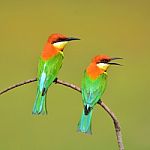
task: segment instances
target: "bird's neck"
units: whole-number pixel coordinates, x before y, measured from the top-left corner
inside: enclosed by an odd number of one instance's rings
[[[91,63],[87,68],[86,70],[88,75],[93,79],[95,79],[105,72],[105,71],[99,68],[96,64],[97,63]]]
[[[60,52],[59,51],[59,50],[54,47],[54,46],[49,43],[46,43],[46,44],[42,52],[42,57],[45,61],[46,60],[50,58]]]

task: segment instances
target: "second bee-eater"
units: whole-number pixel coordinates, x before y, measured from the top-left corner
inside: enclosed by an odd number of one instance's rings
[[[78,124],[78,131],[91,134],[91,126],[92,110],[96,104],[101,98],[105,90],[107,82],[107,70],[110,65],[121,65],[119,64],[114,62],[110,62],[113,60],[120,59],[122,58],[111,58],[105,55],[100,55],[93,58],[92,61],[85,71],[84,73],[84,77],[83,77],[81,90],[82,96],[82,100],[84,108],[82,112],[82,114],[80,120]]]
[[[78,38],[68,37],[64,36],[66,35],[58,34],[52,34],[48,39],[43,50],[39,61],[38,69],[38,73],[37,80],[38,78],[37,93],[36,98],[32,112],[34,114],[45,114],[47,113],[46,104],[46,98],[47,92],[49,87],[57,77],[59,71],[62,65],[62,63],[64,56],[63,51],[66,44],[70,41],[75,40],[79,40]]]

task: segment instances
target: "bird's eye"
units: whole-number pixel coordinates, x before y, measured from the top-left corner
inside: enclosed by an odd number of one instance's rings
[[[60,42],[61,40],[61,38],[59,38],[55,40],[51,43],[53,44],[57,42]]]
[[[65,41],[67,39],[65,38],[60,38],[56,39],[56,40],[51,43],[53,44],[59,42]]]
[[[100,63],[108,63],[110,61],[108,59],[104,59],[99,62]]]

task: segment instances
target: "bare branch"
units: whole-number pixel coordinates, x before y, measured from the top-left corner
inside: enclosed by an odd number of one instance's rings
[[[23,85],[33,82],[37,81],[37,78],[32,78],[34,79],[25,80],[27,81],[20,82],[11,86],[7,88],[2,91],[0,91],[0,95],[4,94],[4,93],[8,92],[8,91]]]
[[[124,145],[123,144],[121,130],[119,122],[117,118],[113,112],[107,107],[109,106],[105,106],[107,105],[103,103],[105,102],[99,101],[98,104],[102,106],[102,107],[110,116],[113,120],[116,133],[118,145],[119,146],[119,150],[124,150]]]
[[[60,79],[56,79],[54,82],[57,84],[59,84],[63,85],[67,87],[69,87],[81,93],[81,89],[75,85],[61,80]]]
[[[120,125],[118,120],[114,114],[109,108],[110,107],[106,106],[107,105],[103,103],[105,102],[99,101],[98,104],[109,114],[112,119],[113,120],[116,133],[118,145],[119,146],[119,150],[124,150],[124,148],[122,138],[121,130]],[[1,91],[0,90],[0,95],[1,95],[13,89],[23,85],[37,81],[37,78],[32,78],[34,79],[27,80],[13,85]],[[63,81],[59,79],[56,79],[54,82],[54,83],[63,85],[67,87],[71,88],[81,93],[81,89],[77,86],[73,84],[71,84],[67,82]]]

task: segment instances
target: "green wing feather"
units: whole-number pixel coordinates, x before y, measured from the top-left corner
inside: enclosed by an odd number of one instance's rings
[[[91,128],[92,110],[92,109],[94,106],[99,100],[103,94],[105,90],[107,81],[107,73],[104,73],[100,75],[100,76],[95,79],[93,79],[89,76],[88,75],[85,70],[83,81],[82,79],[82,99],[84,106],[84,111],[83,109],[82,114],[80,120],[78,124],[78,131],[85,133],[90,134],[92,133]]]
[[[83,81],[82,79],[82,97],[83,103],[84,105],[89,104],[90,107],[93,107],[99,100],[103,94],[105,90],[107,82],[107,73],[105,72],[99,76],[95,79],[92,79],[86,72],[85,70]]]
[[[37,114],[44,113],[45,115],[46,111],[46,97],[47,91],[49,87],[53,82],[55,80],[62,65],[62,63],[64,56],[62,52],[59,53],[51,58],[47,60],[46,61],[41,58],[40,59],[38,67],[38,81],[37,94],[33,109],[33,114]]]
[[[61,53],[59,53],[48,60],[46,60],[46,61],[41,58],[40,59],[38,69],[38,80],[40,80],[41,75],[44,71],[46,73],[46,77],[45,86],[47,88],[50,86],[57,76],[60,69],[62,65],[62,62],[64,57],[63,53],[59,52]]]

